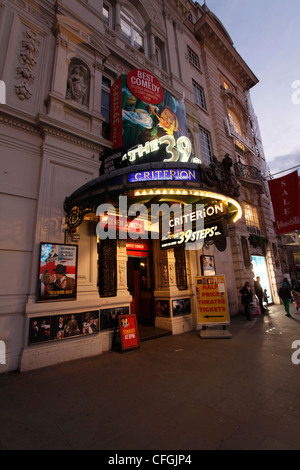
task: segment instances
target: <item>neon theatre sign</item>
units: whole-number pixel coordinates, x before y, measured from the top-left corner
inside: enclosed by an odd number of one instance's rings
[[[150,181],[180,181],[199,182],[199,174],[196,170],[166,169],[156,170],[144,171],[128,174],[128,182],[130,183]]]

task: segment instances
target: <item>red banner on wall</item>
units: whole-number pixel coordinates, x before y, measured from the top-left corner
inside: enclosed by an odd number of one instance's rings
[[[122,146],[122,79],[121,75],[111,87],[110,96],[111,120],[111,128],[110,134],[111,132],[110,138],[114,145],[114,149]]]
[[[300,229],[300,189],[298,172],[296,171],[285,176],[268,182],[271,196],[275,219],[276,229],[277,234],[283,234]]]

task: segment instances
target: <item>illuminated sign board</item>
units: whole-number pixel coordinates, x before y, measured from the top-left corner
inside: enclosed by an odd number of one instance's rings
[[[222,202],[216,203],[212,201],[206,206],[199,204],[192,211],[185,213],[181,211],[176,211],[173,216],[169,221],[169,229],[164,233],[162,233],[160,244],[162,249],[167,249],[182,245],[189,243],[202,242],[205,240],[213,240],[217,238],[223,238],[227,236],[227,226],[224,220],[228,210],[228,206]],[[198,222],[202,220],[202,224]]]
[[[100,218],[99,223],[102,228],[114,228],[123,232],[143,234],[145,233],[144,225],[144,221],[134,220],[129,220],[123,217],[117,217],[113,215],[107,215],[109,216],[104,216]]]
[[[198,171],[194,170],[169,169],[168,169],[161,170],[156,170],[144,171],[128,174],[128,183],[151,181],[163,181],[167,180],[174,181],[182,181],[199,182],[199,175]]]
[[[165,135],[157,139],[156,139],[131,147],[121,147],[117,149],[110,149],[105,151],[100,155],[99,159],[101,163],[100,168],[100,175],[105,174],[130,165],[154,162],[172,162],[183,163],[191,161],[191,142],[187,137],[182,136],[175,140],[173,136]]]
[[[185,230],[178,230],[174,229],[174,233],[170,232],[162,236],[160,243],[162,249],[168,249],[176,247],[174,246],[184,245],[188,243],[200,242],[206,240],[213,240],[217,238],[224,238],[227,234],[227,230],[225,224],[223,220],[219,220],[213,222],[205,223],[203,229],[199,230],[192,228]]]

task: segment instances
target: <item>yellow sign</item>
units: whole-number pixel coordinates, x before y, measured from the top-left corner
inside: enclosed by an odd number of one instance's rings
[[[197,320],[199,325],[228,324],[230,323],[226,288],[224,275],[216,275],[214,276],[203,276],[195,278],[196,298]]]

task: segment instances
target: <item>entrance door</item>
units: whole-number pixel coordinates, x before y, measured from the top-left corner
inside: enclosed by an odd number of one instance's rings
[[[269,297],[269,302],[272,302],[272,297],[270,287],[268,274],[266,262],[264,257],[262,256],[252,255],[252,259],[253,269],[255,275],[255,279],[258,275],[259,276],[261,280],[260,281],[262,288],[267,290],[267,294]]]
[[[154,325],[155,321],[155,313],[152,280],[152,264],[149,257],[139,257],[129,256],[127,265],[128,289],[133,297],[133,306],[139,323],[149,325]]]

